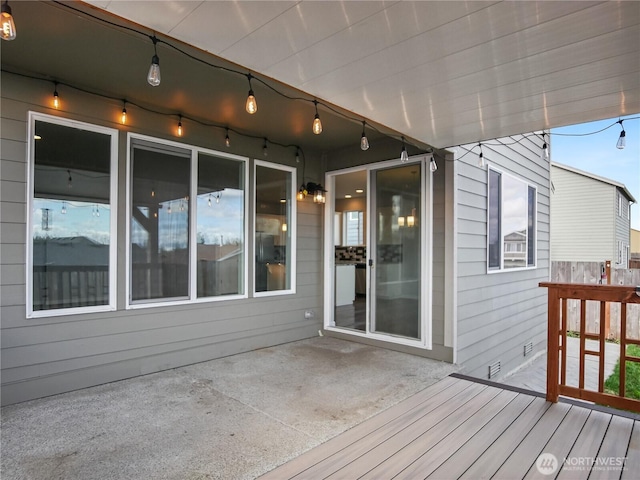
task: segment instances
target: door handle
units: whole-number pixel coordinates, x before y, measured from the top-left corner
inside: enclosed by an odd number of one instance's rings
[[[368,262],[368,266],[372,268],[373,268],[373,259],[369,259]]]

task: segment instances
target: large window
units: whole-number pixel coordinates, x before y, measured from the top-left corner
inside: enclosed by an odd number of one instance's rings
[[[293,218],[295,218],[295,198],[293,189],[295,184],[293,176],[294,169],[283,166],[260,161],[256,161],[255,168],[255,234],[254,241],[255,263],[254,289],[256,293],[263,292],[294,292],[295,265],[294,244],[295,234]]]
[[[219,299],[246,295],[246,263],[245,259],[246,215],[245,185],[246,179],[246,159],[169,142],[163,142],[132,134],[130,145],[129,260],[129,305],[136,305],[165,302],[184,302],[208,299]]]
[[[164,299],[184,299],[189,297],[189,196],[191,173],[191,155],[190,151],[150,144],[139,140],[133,140],[131,155],[130,254],[131,263],[130,283],[130,302]]]
[[[30,191],[28,263],[28,288],[30,300],[27,304],[27,316],[38,316],[107,310],[115,308],[115,219],[112,212],[115,211],[117,131],[110,129],[39,114],[30,113]]]
[[[197,235],[197,297],[209,297],[245,293],[245,166],[243,161],[200,153],[198,157]]]
[[[536,228],[537,194],[536,188],[517,178],[489,167],[488,172],[488,226],[487,230],[488,252],[488,271],[497,271],[527,268],[532,268],[536,266]]]

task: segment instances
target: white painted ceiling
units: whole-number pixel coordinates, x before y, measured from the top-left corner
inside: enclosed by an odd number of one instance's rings
[[[128,1],[93,0],[88,3],[243,66],[259,74],[277,80],[436,147],[446,147],[514,134],[640,112],[640,2],[524,1],[502,2],[458,1]]]

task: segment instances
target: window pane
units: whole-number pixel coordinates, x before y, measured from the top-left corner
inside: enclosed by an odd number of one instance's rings
[[[489,169],[489,189],[488,234],[488,260],[490,269],[499,269],[501,265],[500,261],[501,255],[501,173]]]
[[[363,211],[348,211],[344,213],[344,221],[345,223],[344,228],[345,236],[343,245],[350,246],[363,245]]]
[[[256,181],[255,256],[255,291],[259,292],[291,289],[291,204],[292,172],[256,165]]]
[[[200,154],[198,162],[197,231],[197,296],[202,297],[238,294],[244,294],[244,260],[245,256],[244,201],[244,162]]]
[[[35,145],[32,229],[33,281],[33,311],[104,305],[109,305],[110,209],[111,135],[35,120]]]
[[[503,262],[503,268],[507,269],[512,268],[522,268],[527,266],[525,245],[527,244],[528,212],[528,186],[523,182],[508,175],[502,176],[503,207],[502,230],[504,233],[504,240],[505,250]]]
[[[133,146],[132,159],[131,253],[131,301],[188,297],[189,277],[189,208],[190,152],[183,156],[173,152],[165,152]]]
[[[527,266],[535,266],[536,262],[536,191],[534,187],[528,186],[528,224],[527,247]]]

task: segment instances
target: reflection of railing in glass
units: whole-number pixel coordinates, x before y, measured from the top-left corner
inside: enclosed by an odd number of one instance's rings
[[[61,266],[42,265],[33,267],[33,311],[66,308],[103,305],[108,304],[109,277],[108,266]]]

